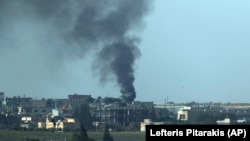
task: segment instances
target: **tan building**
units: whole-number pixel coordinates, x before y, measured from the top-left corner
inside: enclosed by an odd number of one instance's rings
[[[74,118],[66,118],[62,121],[61,121],[57,128],[62,129],[62,131],[65,127],[74,125],[76,122]],[[56,128],[54,125],[54,123],[48,120],[48,119],[47,117],[46,122],[39,122],[37,123],[37,127],[40,129],[52,129]]]
[[[219,125],[230,125],[230,118],[226,118],[222,120],[218,120],[215,122]]]
[[[144,119],[144,122],[141,122],[140,125],[140,131],[142,132],[146,131],[146,126],[149,125],[162,125],[165,123],[161,122],[153,122],[149,119]]]
[[[144,122],[141,122],[140,125],[140,131],[144,132],[145,130],[146,132],[146,125],[148,125],[152,124],[152,121],[149,119],[144,119]]]
[[[53,122],[38,122],[37,125],[39,129],[51,129],[55,128]],[[58,127],[58,128],[63,129],[64,127],[64,125],[62,121],[59,126]]]

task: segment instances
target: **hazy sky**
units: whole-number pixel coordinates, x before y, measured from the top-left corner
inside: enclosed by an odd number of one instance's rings
[[[140,57],[135,61],[134,68],[136,100],[145,101],[153,101],[156,103],[164,103],[165,99],[175,102],[189,102],[193,101],[200,102],[249,102],[250,98],[250,40],[247,38],[250,37],[250,20],[249,16],[250,10],[250,2],[246,0],[232,1],[234,0],[211,0],[207,1],[197,0],[155,0],[152,4],[153,8],[143,19],[142,29],[134,31],[141,40],[138,46],[140,50]],[[81,94],[90,94],[94,97],[100,96],[104,97],[109,96],[117,97],[121,96],[119,85],[114,81],[109,81],[105,85],[99,84],[99,76],[92,72],[92,65],[93,57],[91,53],[83,57],[77,57],[81,49],[75,47],[73,53],[65,54],[59,48],[68,43],[59,38],[70,26],[60,32],[53,32],[57,26],[51,26],[49,22],[42,22],[29,15],[20,17],[16,11],[14,20],[0,14],[1,19],[0,38],[0,91],[5,92],[6,96],[10,97],[15,96],[22,96],[42,98],[66,98],[68,94],[78,93]],[[14,6],[10,15],[19,8]],[[44,37],[54,37],[49,40]]]

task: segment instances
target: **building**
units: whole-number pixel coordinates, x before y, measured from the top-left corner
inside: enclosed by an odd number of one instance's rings
[[[4,96],[5,98],[4,93],[5,92],[0,92],[0,102],[3,102],[4,100]]]
[[[15,108],[21,105],[21,106],[25,108],[27,107],[29,107],[27,108],[32,107],[32,98],[28,97],[23,97],[17,96],[19,97],[14,96],[13,98],[8,98],[8,97],[6,98],[7,106],[13,107]]]
[[[123,126],[127,126],[131,123],[138,123],[138,124],[143,121],[148,114],[149,114],[153,107],[153,102],[135,102],[131,104],[129,104],[122,102],[114,102],[116,103],[108,104],[102,103],[98,106],[97,106],[94,114],[96,119],[95,124],[96,125],[98,129],[103,130],[106,124],[111,124]]]
[[[32,128],[33,127],[32,122],[32,117],[28,116],[24,116],[20,118],[22,119],[21,120],[20,127],[23,128],[27,128],[25,129]]]
[[[183,121],[187,121],[188,119],[188,113],[190,109],[191,111],[191,107],[183,107],[185,108],[181,108],[177,113],[177,120]]]
[[[140,130],[141,132],[145,132],[146,130],[146,126],[149,125],[162,125],[165,123],[163,122],[152,122],[151,119],[144,119],[144,121],[140,123]]]
[[[37,128],[40,129],[55,129],[57,128],[63,130],[65,129],[63,128],[74,129],[76,128],[76,122],[74,118],[66,118],[63,120],[59,122],[58,123],[56,128],[56,126],[53,122],[49,120],[48,115],[46,118],[46,121],[43,121],[37,122]]]
[[[84,103],[90,103],[88,102],[92,99],[91,95],[82,95],[74,94],[72,95],[68,95],[69,104],[74,108],[78,108]]]
[[[45,122],[46,115],[49,115],[52,111],[52,109],[47,107],[33,107],[31,111],[31,114],[30,114],[34,119],[36,121],[43,121],[44,120]]]
[[[47,107],[47,100],[45,99],[38,99],[40,100],[35,99],[37,100],[32,100],[31,105],[31,107]]]
[[[218,120],[215,122],[219,125],[230,125],[230,118],[226,118],[222,120]]]

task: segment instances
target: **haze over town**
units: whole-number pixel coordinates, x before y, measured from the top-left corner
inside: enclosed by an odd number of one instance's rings
[[[119,97],[124,93],[130,93],[131,99],[143,101],[152,101],[163,104],[165,99],[176,102],[188,102],[192,101],[205,102],[249,102],[250,96],[250,62],[249,21],[248,17],[250,2],[246,1],[214,0],[206,1],[192,0],[186,1],[144,0],[120,2],[113,0],[108,0],[104,4],[101,0],[96,3],[87,3],[87,1],[80,1],[61,3],[57,0],[52,2],[47,1],[42,4],[29,1],[0,1],[0,58],[0,91],[4,92],[6,96],[22,96],[42,98],[66,98],[68,94],[88,94],[94,97],[102,96]],[[127,63],[120,69],[119,63],[110,61],[110,57],[123,56]],[[125,56],[121,55],[119,50],[115,50],[115,46],[120,46],[130,49]],[[124,79],[124,70],[129,73],[127,81],[119,81]],[[123,82],[130,82],[125,86]],[[115,9],[115,13],[111,12]]]

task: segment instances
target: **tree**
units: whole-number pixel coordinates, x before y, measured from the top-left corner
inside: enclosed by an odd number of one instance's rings
[[[108,126],[106,126],[105,129],[103,137],[103,141],[113,141],[113,138],[110,133],[109,130]]]
[[[80,123],[80,125],[83,125],[86,129],[91,130],[89,129],[93,129],[93,124],[92,126],[93,118],[90,112],[90,109],[88,105],[89,104],[83,103],[80,108],[77,108],[75,113],[74,116],[74,117],[78,119]]]
[[[93,99],[90,95],[88,98],[87,96],[86,102],[89,103],[93,103],[94,101],[94,97]]]
[[[5,115],[1,114],[0,115],[0,124],[7,124],[7,117]]]
[[[73,141],[96,141],[93,139],[88,137],[88,136],[87,132],[84,126],[82,124],[81,126],[80,133],[74,133],[73,136]]]

